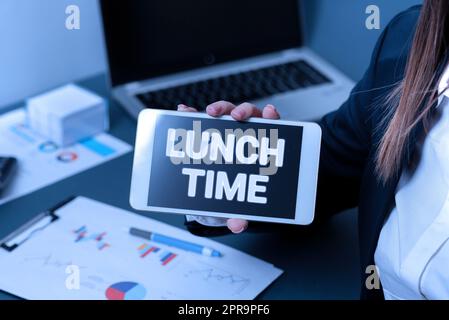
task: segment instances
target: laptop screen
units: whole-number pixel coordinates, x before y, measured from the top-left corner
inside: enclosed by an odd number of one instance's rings
[[[143,0],[121,1],[101,0],[101,6],[112,84],[117,85],[191,69],[300,46],[301,36],[298,0]]]

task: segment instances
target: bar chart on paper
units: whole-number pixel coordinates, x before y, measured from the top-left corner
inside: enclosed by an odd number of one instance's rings
[[[68,147],[62,148],[31,130],[27,124],[26,113],[22,108],[0,115],[0,150],[5,154],[16,157],[19,163],[19,169],[15,179],[8,189],[2,194],[1,204],[32,192],[61,180],[118,157],[130,151],[131,147],[127,144],[106,133],[101,134]]]
[[[142,243],[137,249],[141,258],[144,258],[151,254],[153,255],[157,255],[157,258],[162,266],[166,266],[178,256],[176,253],[171,252],[167,250],[161,250],[161,248],[154,246],[152,246],[146,243]]]
[[[76,236],[75,242],[81,242],[88,241],[90,240],[95,242],[98,249],[98,250],[102,250],[107,248],[111,245],[103,239],[106,237],[107,232],[93,233],[89,233],[87,228],[85,225],[75,230],[74,231],[74,232]]]

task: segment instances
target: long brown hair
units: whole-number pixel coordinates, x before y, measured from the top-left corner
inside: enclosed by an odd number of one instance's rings
[[[445,55],[447,45],[449,18],[449,0],[425,0],[421,12],[407,64],[404,78],[392,91],[387,98],[387,102],[390,106],[391,115],[385,119],[391,119],[387,127],[378,149],[376,165],[377,171],[383,183],[398,174],[401,167],[404,155],[407,151],[406,147],[412,132],[418,124],[427,122],[433,106],[438,98],[438,76],[437,71]]]

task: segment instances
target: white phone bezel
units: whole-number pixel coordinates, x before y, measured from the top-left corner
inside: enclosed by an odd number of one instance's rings
[[[266,119],[260,118],[251,118],[246,122],[253,123],[262,123],[303,127],[302,144],[298,182],[295,218],[290,219],[227,213],[202,211],[184,209],[147,206],[151,174],[152,151],[153,146],[155,125],[159,115],[173,115],[182,117],[203,118],[212,119],[208,114],[146,109],[140,112],[138,119],[130,193],[130,205],[137,210],[167,213],[207,216],[225,218],[235,218],[255,221],[291,224],[307,225],[313,222],[314,217],[321,142],[321,128],[316,123]],[[223,116],[218,119],[228,121],[236,121],[229,116]]]

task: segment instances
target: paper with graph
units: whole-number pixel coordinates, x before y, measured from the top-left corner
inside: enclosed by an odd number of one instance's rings
[[[131,146],[107,134],[101,134],[64,149],[58,148],[55,144],[32,131],[27,125],[25,109],[18,109],[0,116],[0,153],[4,155],[13,156],[18,159],[18,170],[17,175],[10,185],[2,194],[0,198],[0,205],[4,203],[44,187],[122,155],[132,150]]]
[[[55,221],[10,252],[3,252],[0,256],[0,289],[27,299],[253,299],[283,272],[271,264],[209,239],[193,236],[189,232],[113,207],[85,198],[79,197],[55,212],[60,218]],[[211,247],[222,252],[224,256],[219,258],[208,257],[155,243],[129,235],[125,228],[136,227]]]

